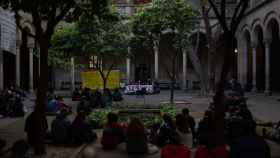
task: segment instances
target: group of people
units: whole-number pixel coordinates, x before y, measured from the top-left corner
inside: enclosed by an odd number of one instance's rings
[[[65,110],[61,110],[60,112],[52,122],[51,124],[51,128],[49,129],[48,127],[47,120],[44,120],[44,123],[41,124],[45,134],[41,133],[41,135],[40,135],[44,141],[49,141],[54,144],[69,145],[80,145],[84,143],[88,143],[93,142],[96,138],[96,133],[94,133],[90,124],[87,120],[86,117],[86,112],[82,111],[78,112],[75,118],[72,122],[68,119],[68,115],[69,113]],[[33,111],[27,118],[25,125],[25,132],[27,133],[27,137],[28,143],[32,146],[36,145],[38,141],[38,137],[33,137],[38,134],[37,128],[35,128],[34,123],[35,121],[36,123],[36,115]]]
[[[0,91],[0,115],[3,117],[20,117],[24,116],[25,112],[24,111],[24,106],[22,102],[22,98],[25,97],[25,94],[19,89],[12,86],[11,87],[2,91]]]
[[[50,95],[48,97],[48,103],[46,108],[46,112],[52,114],[52,113],[56,114],[63,110],[68,112],[69,113],[73,112],[72,111],[71,107],[65,104],[63,99],[64,98],[60,96]]]
[[[194,129],[194,119],[188,114],[188,110],[184,109],[182,114],[178,114],[175,122],[169,115],[165,114],[162,116],[163,122],[158,128],[152,129],[147,129],[139,118],[132,117],[127,124],[122,124],[118,122],[118,115],[114,113],[109,113],[107,116],[107,123],[103,131],[101,141],[102,146],[104,150],[111,150],[115,149],[119,146],[125,146],[126,151],[130,155],[138,155],[151,154],[157,152],[161,147],[161,154],[162,158],[171,158],[170,156],[178,158],[182,157],[187,158],[190,156],[190,149],[189,149],[192,145],[192,129]]]
[[[113,92],[109,89],[105,89],[104,88],[103,93],[98,89],[94,91],[93,91],[88,88],[84,88],[86,89],[83,89],[81,93],[80,93],[78,89],[75,90],[72,95],[72,100],[79,100],[80,102],[78,106],[78,109],[82,109],[86,111],[89,111],[89,109],[98,108],[111,107],[113,103],[114,100],[116,102],[124,100],[123,99],[122,94],[119,89],[115,89]]]

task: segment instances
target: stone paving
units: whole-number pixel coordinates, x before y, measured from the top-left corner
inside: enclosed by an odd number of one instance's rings
[[[277,100],[280,98],[280,94],[275,94],[270,97],[265,96],[262,94],[247,94],[248,100],[248,105],[256,119],[266,122],[270,121],[273,122],[280,120],[280,102]],[[25,138],[24,127],[25,118],[6,118],[4,119],[0,119],[0,138],[7,140],[9,147],[16,140]],[[211,101],[211,97],[201,97],[194,93],[184,93],[176,90],[175,100],[180,101],[191,102],[191,105],[182,105],[178,106],[178,112],[182,108],[187,106],[195,117],[197,118],[197,122],[203,115],[203,113],[207,108]],[[140,97],[132,96],[124,96],[125,100],[119,104],[142,104],[157,105],[161,102],[168,101],[169,97],[169,92],[164,90],[161,94],[145,96],[145,99]],[[102,158],[109,158],[128,157],[123,153],[115,152],[104,152],[101,148],[99,142],[92,144]],[[271,145],[272,153],[274,153],[274,158],[280,158],[279,153],[280,149],[279,145],[273,143],[269,143],[273,145]],[[24,103],[28,107],[29,111],[31,108],[32,110],[34,97],[30,96]],[[74,111],[76,106],[77,102],[73,102],[69,99],[65,99],[66,103],[72,106]],[[156,154],[147,156],[148,157],[160,157]],[[50,123],[54,117],[48,117],[48,122]],[[50,149],[54,151],[57,149]],[[74,115],[70,118],[73,119]]]

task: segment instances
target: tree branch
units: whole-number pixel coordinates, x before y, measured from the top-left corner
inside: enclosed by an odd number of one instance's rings
[[[226,19],[226,0],[221,0],[220,11],[221,9],[221,17],[224,19]]]
[[[208,0],[208,1],[210,4],[217,18],[220,23],[220,24],[225,32],[228,32],[229,31],[228,27],[226,23],[226,19],[223,19],[218,10],[216,6],[213,1],[214,0]]]
[[[236,32],[239,25],[241,21],[245,14],[246,9],[247,9],[249,4],[249,0],[243,0],[242,3],[243,1],[243,6],[240,12],[235,21],[235,24],[232,24],[231,29],[233,34],[235,34],[235,32]]]
[[[52,32],[57,24],[64,18],[71,8],[73,8],[76,3],[75,1],[71,0],[71,4],[70,2],[68,3],[67,4],[63,9],[62,7],[60,14],[53,18],[53,20],[49,21],[49,24],[48,22],[46,33],[48,34]],[[51,12],[56,12],[56,9],[55,9]]]

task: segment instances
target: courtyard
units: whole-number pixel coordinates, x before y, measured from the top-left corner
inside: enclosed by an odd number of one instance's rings
[[[278,71],[279,66],[280,18],[280,0],[244,0],[240,1],[212,0],[65,0],[58,1],[47,0],[0,0],[0,157],[9,158],[40,158],[102,158],[143,157],[160,158],[280,158],[280,75]]]

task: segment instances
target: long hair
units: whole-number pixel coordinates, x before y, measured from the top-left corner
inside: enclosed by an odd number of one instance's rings
[[[176,126],[179,131],[183,133],[189,133],[189,126],[186,116],[185,118],[182,114],[178,114],[177,116],[176,114]]]

